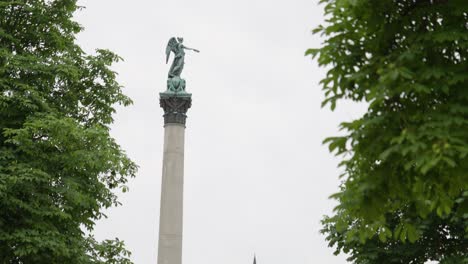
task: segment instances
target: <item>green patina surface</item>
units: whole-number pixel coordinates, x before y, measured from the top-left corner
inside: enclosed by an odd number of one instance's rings
[[[185,92],[186,82],[180,76],[184,67],[185,62],[185,50],[191,50],[197,52],[200,50],[190,48],[183,45],[183,38],[178,38],[172,37],[169,41],[166,48],[166,63],[168,63],[171,52],[175,53],[174,54],[174,59],[172,63],[168,74],[167,89],[164,93],[161,93],[161,96],[171,96],[186,97],[191,95]]]
[[[178,76],[174,76],[176,77],[170,78],[167,81],[167,90],[163,93],[160,94],[165,94],[173,96],[176,95],[181,96],[185,96],[189,95],[185,90],[186,85],[186,81]]]

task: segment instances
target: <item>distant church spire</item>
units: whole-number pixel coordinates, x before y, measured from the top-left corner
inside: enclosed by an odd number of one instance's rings
[[[254,257],[253,264],[256,264],[256,255],[254,253]]]

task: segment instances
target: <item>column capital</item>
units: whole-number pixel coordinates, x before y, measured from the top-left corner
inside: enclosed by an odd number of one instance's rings
[[[174,123],[179,124],[185,125],[187,116],[186,114],[188,110],[191,106],[191,94],[187,93],[170,93],[164,92],[166,93],[160,93],[160,105],[164,111],[164,124]]]

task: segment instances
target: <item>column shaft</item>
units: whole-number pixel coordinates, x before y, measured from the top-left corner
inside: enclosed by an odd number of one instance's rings
[[[182,260],[182,243],[183,221],[183,196],[184,174],[184,138],[185,128],[184,124],[172,123],[167,123],[165,126],[163,162],[161,197],[160,218],[159,240],[158,253],[158,264],[181,264]]]

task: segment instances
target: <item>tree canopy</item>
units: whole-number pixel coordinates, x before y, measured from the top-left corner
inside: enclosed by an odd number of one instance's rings
[[[308,50],[306,54],[316,57],[319,64],[329,69],[321,83],[326,97],[322,105],[329,105],[333,111],[339,101],[348,100],[368,103],[368,111],[358,120],[340,123],[345,136],[331,137],[325,140],[330,150],[342,158],[340,165],[344,170],[340,191],[332,196],[339,202],[333,215],[325,218],[323,230],[331,246],[337,246],[337,253],[346,252],[350,254],[349,260],[358,263],[425,263],[428,259],[449,263],[468,263],[468,59],[468,2],[464,0],[321,0],[325,7],[326,23],[313,31],[325,37],[322,48]]]
[[[83,28],[71,18],[78,8],[76,0],[1,0],[0,5],[0,253],[0,263],[129,263],[129,253],[120,240],[109,240],[99,243],[90,234],[97,220],[104,217],[103,209],[119,204],[113,190],[119,188],[124,189],[128,178],[135,175],[137,167],[109,134],[109,125],[113,122],[114,104],[130,105],[132,101],[122,93],[122,88],[116,80],[116,73],[110,69],[111,64],[120,60],[117,55],[107,50],[97,50],[94,55],[88,55],[76,44],[75,37]]]

